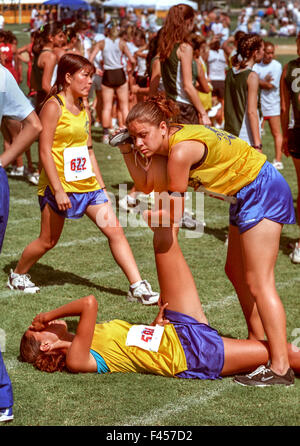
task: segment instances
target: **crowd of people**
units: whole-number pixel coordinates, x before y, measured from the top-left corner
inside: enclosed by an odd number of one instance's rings
[[[39,14],[31,17],[31,42],[19,49],[12,33],[0,30],[1,76],[6,79],[5,88],[0,91],[1,128],[4,140],[4,152],[0,157],[3,188],[7,188],[6,168],[12,163],[11,175],[25,175],[33,184],[37,184],[41,216],[41,233],[24,250],[14,270],[10,272],[6,285],[11,289],[35,294],[40,288],[32,282],[28,273],[34,264],[59,241],[66,218],[77,219],[86,214],[106,236],[113,256],[129,282],[128,300],[161,307],[153,325],[160,333],[161,345],[157,350],[145,349],[134,326],[121,321],[95,326],[97,307],[95,298],[90,296],[36,317],[22,338],[21,357],[45,371],[65,370],[80,372],[135,371],[187,378],[215,379],[220,376],[237,375],[234,380],[241,385],[293,385],[295,371],[299,373],[299,352],[287,345],[284,308],[276,290],[274,271],[283,224],[296,224],[292,195],[288,184],[279,171],[284,169],[282,153],[293,158],[300,191],[299,104],[299,91],[294,91],[294,70],[299,69],[300,59],[294,59],[284,67],[275,59],[275,47],[258,24],[267,21],[270,30],[286,20],[295,21],[298,3],[278,1],[271,4],[266,0],[262,16],[251,4],[239,16],[236,30],[231,30],[230,15],[215,8],[197,13],[189,6],[180,3],[170,9],[162,26],[158,26],[152,14],[135,15],[133,10],[120,10],[118,17],[107,14],[100,24],[92,15],[89,20],[77,20],[74,24],[67,11],[60,21],[40,22]],[[230,208],[228,248],[225,270],[238,295],[249,332],[248,340],[241,341],[223,338],[210,327],[202,309],[192,276],[177,242],[178,229],[186,216],[184,198],[188,185],[196,190],[202,185],[212,193],[234,198]],[[142,279],[126,237],[111,205],[93,149],[91,127],[102,129],[104,144],[119,147],[135,186],[122,204],[127,210],[135,206],[140,193],[163,192],[168,194],[170,204],[143,213],[154,234],[154,248],[160,293],[154,292],[147,280]],[[12,398],[10,382],[0,355],[4,385],[3,398],[0,391],[0,421],[12,419]],[[274,161],[269,163],[262,147],[262,133],[268,121],[274,141]],[[27,100],[19,89],[15,97],[1,95],[22,81],[22,62],[27,64]],[[73,315],[81,316],[76,335],[71,334],[57,318]],[[9,193],[2,195],[1,241],[3,241],[7,221]],[[31,159],[30,145],[39,136],[39,166],[34,170]],[[292,262],[300,265],[300,239],[290,254]],[[195,342],[196,348],[191,353],[183,339]],[[126,344],[142,348],[124,354]],[[199,346],[205,340],[204,356],[198,357]],[[297,47],[300,56],[300,36],[295,28]],[[297,203],[298,219],[300,223],[300,192]],[[153,352],[158,353],[156,365],[153,369]],[[27,167],[23,165],[22,153],[26,153]],[[169,222],[168,228],[161,224],[166,216]]]

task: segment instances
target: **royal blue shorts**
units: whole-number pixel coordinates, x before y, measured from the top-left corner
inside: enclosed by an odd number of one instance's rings
[[[293,203],[293,199],[289,185],[281,174],[275,169],[273,165],[266,161],[262,167],[256,179],[248,185],[242,188],[236,195],[238,203],[230,205],[230,224],[238,227],[240,234],[253,227],[265,218],[281,224],[292,224],[296,223],[295,214]]]
[[[9,186],[7,176],[4,168],[0,167],[0,251],[1,253],[3,243],[8,220],[9,210]]]
[[[224,362],[224,345],[221,337],[216,330],[206,324],[200,323],[190,316],[174,311],[165,309],[165,317],[173,324],[184,351],[188,369],[176,375],[176,377],[183,378],[206,379],[218,379],[223,368]]]
[[[99,189],[95,191],[82,193],[67,193],[68,196],[71,202],[72,207],[64,211],[59,210],[54,195],[53,195],[49,186],[48,185],[43,196],[38,195],[41,212],[47,203],[52,209],[56,213],[65,218],[74,219],[80,218],[84,215],[86,210],[89,205],[99,205],[109,201],[108,200],[104,189]]]

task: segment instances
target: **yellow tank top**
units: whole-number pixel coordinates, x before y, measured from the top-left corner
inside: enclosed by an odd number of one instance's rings
[[[64,169],[64,150],[71,147],[76,147],[87,146],[87,144],[89,133],[89,120],[88,115],[83,105],[79,114],[77,115],[72,114],[65,106],[65,101],[62,95],[57,95],[61,101],[61,115],[58,122],[54,136],[52,150],[52,154],[61,183],[65,192],[70,192],[81,193],[88,192],[100,189],[100,187],[95,176],[92,176],[84,180],[68,182],[65,178]],[[38,189],[38,194],[43,196],[46,188],[49,185],[52,190],[49,180],[43,167],[41,172]]]
[[[181,129],[174,133],[169,139],[169,156],[174,145],[182,141],[189,140],[195,140],[204,144],[207,149],[204,161],[190,170],[189,177],[189,186],[196,188],[202,185],[209,190],[231,196],[236,194],[240,189],[249,184],[257,177],[262,166],[266,160],[266,156],[253,148],[246,142],[237,137],[222,130],[207,126],[201,125],[180,125]]]
[[[206,93],[198,91],[198,94],[201,102],[205,110],[207,110],[211,109],[212,105],[212,91],[211,91],[208,93]],[[204,71],[205,75],[206,78],[207,76],[207,69],[206,65],[202,59],[201,58],[200,62]],[[211,88],[212,90],[212,87]]]
[[[161,341],[158,353],[133,346],[126,346],[126,340],[129,329],[132,325],[130,323],[120,320],[113,320],[102,324],[96,324],[93,338],[91,348],[101,355],[105,361],[111,372],[121,372],[126,373],[130,372],[143,373],[147,373],[172,377],[178,373],[187,370],[186,358],[183,349],[173,325],[171,324],[166,325]]]

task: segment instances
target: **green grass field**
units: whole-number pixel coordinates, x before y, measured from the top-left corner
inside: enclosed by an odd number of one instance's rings
[[[15,403],[14,408],[15,419],[9,426],[241,426],[299,426],[299,400],[300,380],[296,379],[295,386],[288,388],[245,388],[234,384],[230,377],[215,381],[179,380],[147,375],[127,374],[88,375],[62,373],[48,374],[37,371],[31,365],[18,362],[19,341],[24,331],[37,313],[48,310],[88,294],[94,294],[99,302],[98,322],[118,318],[135,323],[150,323],[156,315],[156,307],[147,308],[126,300],[128,283],[112,258],[106,239],[86,217],[78,221],[67,221],[59,244],[33,267],[30,273],[34,282],[42,287],[38,295],[25,295],[20,292],[12,292],[6,288],[7,274],[15,265],[24,247],[39,234],[40,214],[35,187],[24,180],[10,178],[11,199],[9,220],[3,248],[0,258],[0,328],[6,336],[4,358],[13,386]],[[205,198],[204,215],[206,225],[204,236],[197,238],[190,238],[191,231],[182,230],[179,237],[182,249],[195,278],[201,300],[210,323],[223,335],[242,338],[247,335],[246,325],[235,293],[224,272],[226,253],[225,239],[228,228],[228,204],[211,198]],[[299,267],[291,263],[288,255],[291,250],[289,244],[297,240],[299,229],[295,226],[284,226],[276,270],[277,287],[287,312],[287,331],[289,342],[296,341],[295,329],[299,327]],[[93,128],[94,148],[108,191],[117,195],[119,183],[132,183],[119,151],[101,144],[101,132]],[[152,232],[146,227],[135,228],[126,226],[125,231],[143,277],[150,281],[155,290],[158,286],[152,244]],[[289,183],[294,197],[297,193],[296,176],[291,159],[284,158],[283,174]],[[263,138],[264,151],[272,162],[274,152],[272,138],[266,125],[266,134]],[[76,330],[76,319],[69,318],[68,323],[71,330]],[[32,146],[32,156],[37,162],[37,145]],[[20,32],[18,40],[26,42],[27,36]],[[289,60],[294,56],[285,56],[281,61]]]

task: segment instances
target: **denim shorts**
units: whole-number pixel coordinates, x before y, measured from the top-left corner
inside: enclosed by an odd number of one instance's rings
[[[206,324],[200,323],[190,316],[174,311],[165,309],[165,317],[173,324],[185,354],[188,369],[175,375],[180,378],[201,379],[209,379],[213,380],[219,378],[224,365],[224,345],[221,337],[216,330]]]
[[[258,175],[255,180],[240,190],[236,195],[237,199],[237,203],[230,206],[230,224],[238,227],[240,234],[253,227],[265,218],[278,223],[285,224],[294,224],[296,223],[293,199],[289,185],[281,174],[275,169],[273,165],[266,161],[262,167]]]
[[[71,202],[72,207],[64,211],[59,210],[54,195],[53,195],[49,186],[48,185],[45,191],[44,196],[38,195],[41,212],[47,203],[52,209],[56,213],[61,216],[65,218],[72,219],[78,219],[82,217],[85,213],[86,209],[89,205],[99,205],[109,201],[104,190],[103,189],[99,189],[95,191],[82,193],[67,193],[68,196]]]
[[[8,220],[9,210],[9,194],[10,194],[8,181],[6,173],[4,168],[0,167],[0,251],[1,253],[3,243]]]

